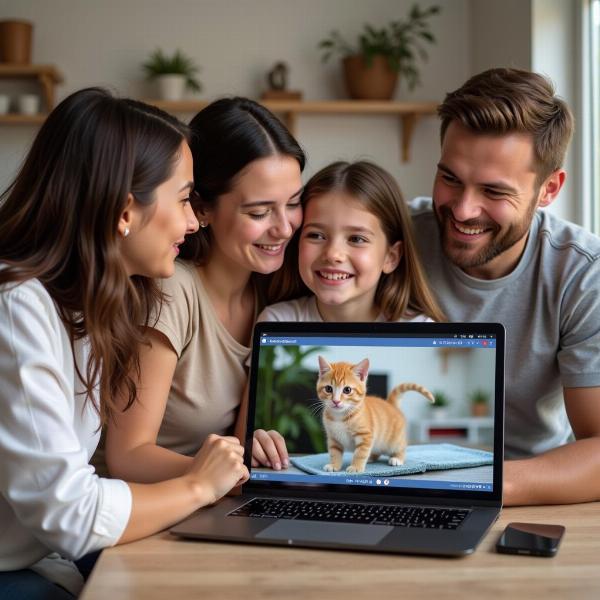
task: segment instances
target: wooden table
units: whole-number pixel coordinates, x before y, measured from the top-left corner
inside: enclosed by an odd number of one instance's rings
[[[372,600],[417,598],[421,599],[478,598],[485,600],[517,599],[600,598],[600,502],[570,506],[510,508],[505,510],[473,556],[455,559],[445,559],[233,544],[181,541],[165,533],[140,541],[107,550],[102,555],[82,595],[82,600],[157,599],[260,599],[345,600],[363,599]],[[543,558],[496,554],[494,545],[502,529],[509,521],[526,521],[566,525],[566,533],[556,558]]]

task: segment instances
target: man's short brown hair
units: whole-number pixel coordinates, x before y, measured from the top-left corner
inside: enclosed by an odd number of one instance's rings
[[[566,103],[555,95],[553,84],[544,76],[528,71],[509,68],[495,68],[483,72],[471,78],[456,91],[448,93],[437,111],[442,120],[441,129],[442,143],[448,126],[454,120],[475,133],[496,134],[524,133],[532,135],[535,160],[533,167],[537,174],[538,184],[542,183],[551,173],[562,167],[567,147],[573,131],[574,123],[572,114]]]

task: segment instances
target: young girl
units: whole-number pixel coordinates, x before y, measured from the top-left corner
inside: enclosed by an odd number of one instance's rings
[[[334,322],[409,321],[443,321],[444,317],[428,286],[416,249],[410,216],[397,183],[389,173],[372,163],[362,161],[353,163],[339,162],[330,165],[311,177],[303,192],[304,218],[297,253],[299,279],[291,276],[295,271],[292,264],[288,270],[290,278],[287,288],[282,288],[282,295],[289,297],[310,291],[313,295],[306,295],[294,300],[281,302],[266,308],[258,317],[257,321],[330,321]],[[257,444],[257,438],[265,440],[264,432],[258,430],[255,435],[253,450],[253,465],[288,465],[288,456],[283,438],[272,433],[262,444]],[[289,260],[294,258],[290,251]]]
[[[215,501],[249,475],[242,461],[243,449],[235,438],[211,436],[178,477],[149,486],[99,478],[87,462],[97,446],[101,424],[109,422],[119,406],[135,406],[138,394],[133,379],[139,367],[138,347],[146,341],[138,324],[145,324],[160,296],[151,278],[172,276],[179,245],[199,227],[188,200],[193,184],[192,156],[187,141],[188,129],[168,114],[139,102],[115,98],[99,88],[78,91],[60,103],[43,124],[13,185],[0,197],[0,508],[0,589],[10,590],[11,598],[71,598],[82,588],[82,577],[71,560],[118,543],[131,541],[166,528],[202,506]]]
[[[389,173],[372,163],[362,161],[353,163],[337,162],[321,170],[310,179],[303,192],[304,220],[299,240],[298,261],[301,282],[297,279],[281,292],[289,297],[303,289],[314,294],[270,306],[260,314],[258,321],[443,321],[444,317],[429,288],[416,249],[410,216],[397,183]]]
[[[150,482],[178,476],[188,469],[194,455],[210,433],[226,434],[233,431],[247,377],[246,365],[254,320],[265,303],[262,284],[282,265],[287,244],[302,222],[301,192],[302,188],[301,174],[305,160],[303,150],[278,119],[263,106],[244,98],[225,98],[214,102],[198,113],[191,122],[195,185],[200,229],[186,240],[176,265],[174,277],[161,283],[169,299],[147,333],[152,345],[142,349],[140,365],[140,403],[125,412],[120,412],[107,429],[106,458],[111,475],[132,480]],[[271,442],[269,434],[264,434],[265,443]]]

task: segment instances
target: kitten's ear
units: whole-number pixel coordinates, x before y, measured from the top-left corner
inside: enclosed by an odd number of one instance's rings
[[[369,367],[369,359],[365,358],[353,367],[353,371],[357,374],[361,381],[366,381],[368,373]]]
[[[319,365],[319,372],[320,376],[322,376],[326,373],[331,370],[331,366],[330,365],[323,357],[319,355],[318,357]]]

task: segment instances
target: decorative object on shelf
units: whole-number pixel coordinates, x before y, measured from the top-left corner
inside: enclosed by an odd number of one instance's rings
[[[0,115],[4,115],[8,113],[10,106],[10,97],[6,94],[0,94]]]
[[[480,417],[487,416],[490,398],[490,394],[484,390],[480,389],[476,389],[469,395],[469,399],[471,403],[471,413],[473,416]]]
[[[434,402],[430,406],[432,413],[432,417],[436,420],[440,421],[447,418],[448,414],[449,399],[446,393],[440,390],[436,390],[432,392],[434,397]]]
[[[267,74],[267,81],[270,88],[261,95],[261,100],[302,100],[302,92],[288,90],[289,66],[284,62],[277,62]]]
[[[25,100],[25,110],[19,110],[18,97],[16,104],[17,114],[5,114],[0,117],[0,124],[41,124],[45,117],[45,112],[49,112],[53,109],[55,102],[55,85],[63,82],[62,74],[52,65],[34,65],[0,64],[0,79],[7,79],[20,80],[24,79],[33,80],[39,84],[40,94],[34,94],[36,100]],[[36,111],[31,114],[32,105],[36,101]]]
[[[33,26],[30,22],[18,20],[4,20],[0,22],[0,63],[28,65],[31,61],[32,39]]]
[[[393,21],[379,30],[366,23],[359,36],[357,46],[350,45],[337,30],[332,31],[329,37],[320,42],[319,47],[323,52],[322,61],[326,62],[333,54],[342,54],[344,73],[347,87],[351,98],[359,99],[386,100],[392,99],[399,75],[405,81],[410,91],[421,82],[416,59],[426,60],[428,56],[424,47],[425,43],[433,44],[436,40],[429,27],[428,19],[441,11],[439,5],[423,9],[416,4],[412,7],[406,20]]]
[[[17,99],[17,108],[19,113],[25,115],[37,115],[40,111],[40,97],[36,94],[20,94]]]
[[[171,56],[165,54],[161,49],[156,49],[142,66],[148,79],[156,81],[158,86],[158,94],[161,99],[174,101],[182,99],[185,89],[195,92],[201,92],[202,86],[196,76],[199,69],[194,63],[192,59],[183,54],[180,50],[176,50]]]

